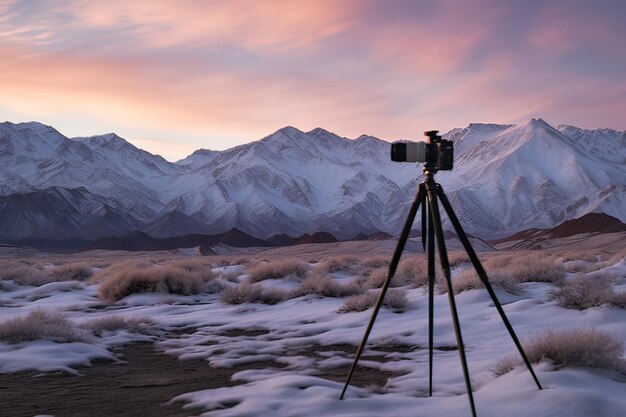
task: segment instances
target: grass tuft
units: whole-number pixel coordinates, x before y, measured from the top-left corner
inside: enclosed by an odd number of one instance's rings
[[[224,289],[220,296],[220,301],[225,304],[229,304],[236,305],[246,303],[260,303],[273,305],[288,299],[290,294],[288,292],[278,288],[264,287],[247,282],[240,284],[231,286]]]
[[[82,342],[88,340],[88,334],[77,329],[60,313],[45,310],[40,308],[36,308],[23,317],[17,317],[4,322],[0,323],[0,341],[7,343],[14,344],[33,340],[46,339],[58,342]]]
[[[100,284],[99,292],[99,296],[103,301],[114,302],[120,300],[129,295],[139,293],[152,293],[157,292],[184,295],[198,294],[206,288],[205,284],[206,274],[196,271],[190,271],[177,266],[165,266],[163,267],[152,267],[143,269],[139,269],[130,267],[120,269],[110,274],[108,278]]]
[[[297,259],[284,259],[286,260],[273,261],[261,263],[246,268],[246,272],[249,276],[252,283],[268,279],[273,279],[282,278],[286,276],[293,275],[301,278],[305,276],[310,269],[309,265]]]
[[[547,295],[548,299],[557,301],[558,305],[564,308],[582,310],[607,304],[614,305],[621,308],[626,308],[626,292],[615,293],[611,284],[611,276],[599,274],[591,275],[578,274],[573,278],[565,281],[557,288],[550,290]]]
[[[613,369],[622,372],[626,371],[625,362],[622,356],[624,345],[619,339],[612,335],[595,329],[575,329],[571,330],[547,330],[529,339],[523,343],[528,359],[533,363],[537,363],[545,359],[551,360],[557,368],[569,366],[574,367],[602,368]],[[523,363],[521,357],[505,357],[499,361],[493,371],[498,376],[505,374],[517,366]]]
[[[313,273],[304,279],[299,286],[294,292],[294,297],[313,294],[323,297],[333,297],[338,298],[358,294],[362,292],[361,288],[354,283],[342,284],[338,282],[329,275],[320,273]]]
[[[374,306],[380,295],[380,291],[368,292],[363,294],[351,296],[344,301],[344,303],[338,312],[343,313],[364,311]],[[408,302],[406,290],[398,289],[389,289],[385,295],[382,305],[395,311],[396,312],[401,312],[405,310]]]

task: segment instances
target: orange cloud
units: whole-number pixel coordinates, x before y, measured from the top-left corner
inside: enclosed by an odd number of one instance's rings
[[[188,0],[140,2],[75,0],[60,2],[0,2],[0,109],[53,123],[72,114],[104,125],[78,134],[93,134],[111,130],[132,135],[155,146],[170,137],[183,142],[166,150],[170,154],[194,147],[223,148],[261,137],[287,124],[306,129],[321,126],[353,138],[364,132],[391,139],[421,136],[422,127],[446,130],[475,121],[511,122],[531,114],[570,123],[592,119],[615,121],[608,127],[619,127],[624,115],[624,95],[601,95],[601,91],[623,91],[625,62],[620,42],[611,41],[609,32],[622,30],[600,12],[593,15],[592,26],[574,34],[581,13],[554,15],[548,6],[537,7],[486,0],[472,2],[441,0],[379,2],[366,0],[334,1],[243,1],[201,2]],[[610,59],[582,68],[558,60],[566,53],[576,54],[582,45],[600,60],[608,50]],[[206,136],[211,142],[197,142]]]
[[[320,0],[308,2],[297,2],[286,0],[275,0],[271,2],[244,0],[234,0],[223,2],[201,2],[190,0],[181,0],[174,2],[166,0],[156,0],[148,2],[131,2],[119,0],[112,0],[105,3],[95,3],[91,1],[75,1],[68,4],[69,10],[75,17],[75,21],[92,28],[123,28],[125,32],[155,47],[183,46],[187,47],[231,43],[251,49],[265,48],[276,49],[305,47],[343,31],[351,25],[350,2],[338,2],[330,0]]]

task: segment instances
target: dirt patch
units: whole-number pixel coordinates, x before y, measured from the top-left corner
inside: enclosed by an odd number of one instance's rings
[[[199,414],[208,410],[182,410],[183,403],[167,404],[171,399],[181,394],[195,391],[232,386],[240,384],[231,380],[232,375],[243,370],[276,368],[289,372],[289,366],[273,361],[253,362],[229,368],[213,368],[204,360],[183,361],[157,350],[152,343],[136,343],[121,347],[114,353],[122,360],[118,363],[97,362],[91,367],[83,367],[78,369],[82,375],[78,376],[61,373],[49,373],[27,372],[0,375],[0,417],[30,417],[42,414],[58,417],[159,416],[181,417]],[[377,390],[385,386],[388,380],[402,373],[388,372],[359,364],[351,381],[351,385]],[[301,355],[321,360],[336,352],[338,356],[353,359],[356,347],[348,344],[303,346],[286,352],[286,356]],[[374,347],[363,354],[362,361],[388,362],[394,359],[386,357],[391,352],[409,353],[418,347],[398,345]],[[315,375],[322,378],[343,383],[349,371],[349,365],[317,369]],[[262,329],[235,329],[221,333],[222,336],[239,337],[253,337],[265,335],[270,332]],[[191,328],[180,333],[192,332]]]
[[[227,330],[216,334],[219,336],[232,337],[255,337],[269,334],[271,332],[266,329],[233,329]]]
[[[403,375],[405,373],[384,371],[376,368],[360,365],[364,362],[371,361],[381,363],[389,362],[393,360],[387,357],[392,352],[406,353],[414,351],[415,347],[403,345],[398,345],[394,347],[388,346],[372,347],[364,352],[350,382],[351,385],[364,388],[372,388],[377,390],[385,386],[390,378]],[[356,352],[356,346],[348,344],[332,344],[330,345],[312,345],[288,352],[289,355],[300,355],[312,358],[319,359],[327,358],[326,352],[336,352],[341,356],[353,360]],[[342,365],[329,368],[316,369],[315,375],[321,378],[344,383],[350,370],[351,365]]]
[[[238,385],[230,379],[234,373],[248,369],[280,368],[284,365],[273,362],[256,362],[229,368],[211,368],[206,361],[183,361],[157,351],[151,343],[138,343],[122,347],[116,354],[125,362],[117,363],[97,363],[90,367],[80,368],[81,376],[70,375],[63,373],[47,373],[27,372],[0,375],[0,417],[30,417],[43,414],[59,417],[162,416],[180,417],[193,415],[205,410],[182,410],[182,404],[166,405],[175,396],[192,391]]]
[[[363,388],[370,388],[377,390],[385,386],[390,378],[403,375],[403,373],[383,371],[382,370],[359,365],[357,366],[350,381],[350,385]],[[337,366],[330,369],[325,369],[317,371],[315,376],[341,383],[345,383],[351,366]]]

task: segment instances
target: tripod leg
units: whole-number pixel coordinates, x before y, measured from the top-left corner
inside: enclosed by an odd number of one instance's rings
[[[448,292],[448,296],[459,353],[463,370],[467,392],[473,417],[476,417],[476,413],[468,367],[465,352],[453,290],[450,269],[439,211],[437,200],[437,192],[432,183],[426,183],[430,211],[436,234],[440,260],[446,281]]]
[[[427,211],[426,206],[422,200],[421,224],[422,226],[422,234],[421,232],[423,250],[426,251],[427,230],[430,230],[430,226],[431,227],[429,223],[427,225]],[[425,201],[425,197],[424,195],[424,199]]]
[[[428,290],[428,302],[429,310],[428,314],[429,328],[428,332],[429,342],[429,396],[432,396],[433,376],[433,345],[434,323],[434,297],[435,275],[435,248],[432,212],[428,209]],[[424,212],[427,207],[423,207]]]
[[[410,209],[397,245],[394,252],[389,268],[388,275],[381,289],[380,295],[376,303],[371,317],[360,345],[357,350],[355,357],[340,397],[342,400],[349,384],[349,383],[369,337],[378,313],[381,307],[388,288],[395,273],[407,240],[417,212],[420,205],[425,199],[425,188],[421,183],[414,201]]]
[[[488,277],[468,239],[441,186],[437,185],[437,193],[447,213],[449,218],[453,225],[475,269],[492,300],[506,327],[512,339],[524,361],[527,368],[531,374],[539,389],[543,389],[519,341],[514,330],[507,317],[488,279]]]

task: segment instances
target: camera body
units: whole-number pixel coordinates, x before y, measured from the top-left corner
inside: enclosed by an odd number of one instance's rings
[[[452,170],[453,166],[453,145],[452,141],[445,140],[438,135],[438,131],[428,131],[424,134],[429,138],[429,142],[399,142],[391,144],[391,160],[398,162],[423,162],[425,170],[437,171],[440,170]]]

